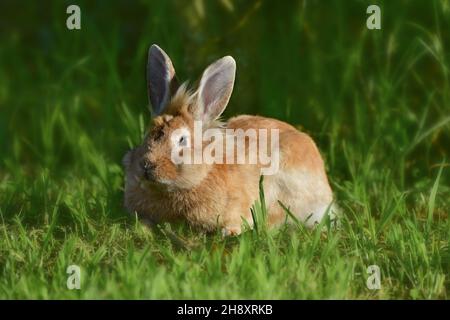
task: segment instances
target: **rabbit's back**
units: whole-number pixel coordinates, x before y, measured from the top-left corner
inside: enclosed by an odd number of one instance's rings
[[[274,224],[282,223],[286,217],[284,209],[280,206],[279,201],[308,226],[312,226],[321,220],[323,216],[327,211],[333,199],[332,193],[325,170],[324,163],[319,151],[311,137],[288,124],[279,120],[256,116],[243,115],[229,119],[227,127],[235,129],[278,129],[279,135],[279,163],[278,170],[273,174],[265,176],[264,181],[265,197],[269,211],[269,223]]]

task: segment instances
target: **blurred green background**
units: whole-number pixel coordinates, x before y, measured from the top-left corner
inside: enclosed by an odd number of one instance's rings
[[[342,207],[356,216],[364,214],[354,238],[344,245],[343,254],[367,245],[367,257],[383,251],[386,270],[392,265],[393,288],[385,297],[446,297],[442,279],[425,281],[423,293],[403,291],[403,283],[409,288],[431,269],[430,278],[441,273],[449,266],[448,239],[450,119],[450,2],[445,0],[349,1],[296,1],[191,0],[183,1],[1,1],[0,6],[0,209],[1,219],[0,263],[4,281],[0,290],[6,297],[48,297],[49,293],[30,293],[26,284],[33,283],[42,288],[41,278],[52,277],[44,271],[42,276],[33,276],[33,260],[47,266],[55,264],[55,255],[67,245],[66,238],[73,235],[94,251],[103,246],[97,243],[101,233],[113,245],[114,226],[105,231],[103,227],[128,218],[122,206],[123,188],[122,157],[127,150],[140,142],[149,118],[145,78],[147,50],[155,42],[170,55],[180,79],[195,82],[208,64],[225,55],[232,55],[237,62],[237,74],[234,92],[224,116],[228,117],[243,113],[258,114],[285,120],[312,135],[324,156],[332,186]],[[416,231],[403,235],[430,240],[428,250],[436,250],[436,260],[424,252],[403,274],[404,253],[416,252],[414,245],[403,253],[404,243],[396,242],[380,251],[376,240],[385,238],[374,231],[376,223],[382,228],[393,223],[402,230],[409,218]],[[382,30],[368,30],[366,9],[372,3],[381,7]],[[68,30],[66,9],[72,3],[81,7],[81,30]],[[317,290],[318,297],[348,297],[346,289],[332,295]],[[359,232],[365,233],[376,244],[360,243]],[[17,285],[16,270],[25,274],[22,287]],[[142,243],[125,234],[137,249]],[[421,276],[412,277],[421,265],[425,268]],[[34,260],[35,248],[42,248],[40,255]],[[13,235],[22,235],[23,241],[13,241]],[[359,287],[349,296],[360,296]],[[417,253],[422,243],[427,240],[417,240]],[[97,259],[106,265],[114,260]],[[68,248],[63,257],[73,257]],[[127,253],[118,248],[118,258]],[[436,232],[436,238],[430,236],[430,229]],[[98,261],[86,253],[87,260]]]

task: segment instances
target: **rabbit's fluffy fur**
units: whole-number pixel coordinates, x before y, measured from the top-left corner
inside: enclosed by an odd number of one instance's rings
[[[276,174],[264,176],[264,187],[269,225],[282,224],[286,219],[286,213],[277,201],[279,201],[308,226],[312,226],[321,220],[330,207],[333,198],[321,156],[314,142],[308,135],[281,121],[258,116],[242,115],[230,119],[224,124],[217,120],[225,108],[231,95],[234,81],[235,63],[231,57],[222,58],[207,68],[202,77],[198,90],[192,93],[187,90],[185,85],[179,86],[175,83],[175,71],[169,58],[158,46],[153,45],[149,52],[148,82],[150,98],[154,114],[150,128],[142,144],[127,153],[123,159],[126,172],[125,195],[125,206],[132,213],[137,213],[139,217],[153,223],[179,221],[184,221],[197,228],[210,232],[219,229],[226,235],[240,234],[243,218],[252,226],[251,207],[259,197],[260,164],[176,164],[171,161],[171,151],[172,145],[171,134],[175,129],[184,128],[192,132],[195,120],[201,119],[204,123],[204,129],[215,127],[234,129],[279,129],[279,148],[280,152],[279,169]]]

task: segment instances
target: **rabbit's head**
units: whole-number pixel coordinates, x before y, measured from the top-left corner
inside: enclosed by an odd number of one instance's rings
[[[200,183],[210,170],[210,166],[203,163],[188,163],[174,161],[173,155],[178,152],[187,152],[193,154],[194,142],[194,125],[195,121],[201,121],[203,130],[217,126],[217,120],[227,105],[233,89],[236,68],[234,59],[229,56],[224,57],[211,64],[203,73],[198,88],[195,92],[191,92],[186,89],[186,85],[178,86],[173,65],[167,54],[155,44],[149,48],[147,71],[147,80],[148,94],[151,105],[152,121],[142,144],[126,154],[124,158],[127,183],[147,183],[164,188],[190,188]]]

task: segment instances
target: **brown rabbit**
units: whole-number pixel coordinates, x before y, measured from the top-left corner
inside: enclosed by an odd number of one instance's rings
[[[314,226],[328,212],[333,199],[321,156],[314,142],[308,135],[281,121],[257,116],[243,115],[232,118],[226,123],[218,121],[230,98],[234,84],[236,64],[231,56],[223,57],[209,66],[202,75],[198,89],[192,93],[187,90],[185,85],[178,86],[173,65],[166,53],[156,45],[152,45],[149,50],[147,71],[148,91],[153,116],[152,123],[143,143],[126,154],[123,160],[126,172],[125,195],[125,206],[132,213],[136,212],[140,218],[153,223],[181,220],[208,232],[220,228],[224,235],[239,235],[244,218],[251,227],[253,223],[250,209],[259,196],[259,179],[264,165],[259,160],[255,163],[231,163],[223,161],[194,163],[190,162],[175,163],[173,156],[174,147],[186,154],[195,150],[195,125],[199,120],[203,124],[202,133],[213,128],[224,137],[224,142],[234,138],[232,130],[242,131],[263,129],[277,131],[278,135],[269,144],[276,142],[278,155],[277,172],[265,175],[264,186],[269,225],[276,225],[285,222],[286,214],[278,200],[308,226]],[[250,155],[249,143],[240,148],[246,156]],[[257,151],[265,143],[258,138]],[[249,142],[250,137],[245,137],[245,142]],[[202,140],[201,147],[206,144]],[[237,160],[234,155],[230,159]]]

